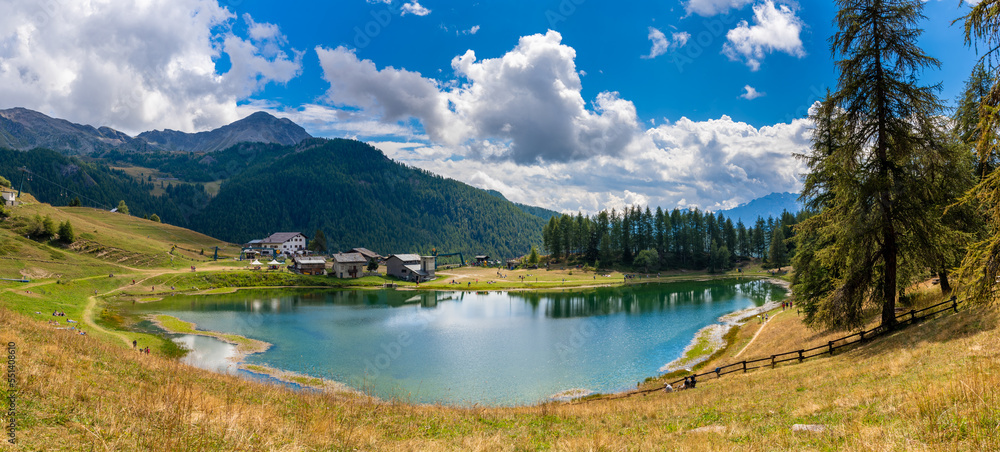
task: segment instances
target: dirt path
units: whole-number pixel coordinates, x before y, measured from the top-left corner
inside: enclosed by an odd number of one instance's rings
[[[735,355],[734,358],[738,358],[745,351],[746,351],[764,329],[770,321],[774,319],[778,315],[779,315],[785,311],[781,311],[769,317],[767,321],[761,326],[751,339],[740,351],[740,352]]]
[[[97,296],[105,296],[124,289],[133,285],[139,285],[151,278],[166,274],[181,273],[185,271],[175,270],[158,271],[156,270],[140,270],[141,273],[146,275],[144,278],[136,280],[134,284],[130,284],[113,289],[104,293],[92,295],[87,298],[87,304],[84,308],[83,313],[83,322],[90,328],[120,338],[127,346],[132,347],[132,340],[127,336],[119,332],[106,329],[96,324],[94,320],[94,312],[97,306]]]

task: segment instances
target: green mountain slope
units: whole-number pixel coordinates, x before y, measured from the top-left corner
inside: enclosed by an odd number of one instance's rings
[[[0,148],[0,175],[9,179],[16,189],[21,187],[42,202],[60,206],[68,205],[75,198],[79,198],[83,206],[108,210],[117,206],[119,201],[125,200],[132,215],[141,217],[156,214],[165,222],[185,227],[187,214],[183,209],[206,201],[203,189],[192,185],[177,186],[169,196],[154,196],[150,193],[154,184],[137,181],[120,171],[114,170],[99,162],[87,162],[75,157],[68,157],[52,150],[40,149],[21,151]],[[23,166],[30,172],[23,179],[20,170]]]
[[[84,160],[41,149],[26,152],[0,149],[0,174],[19,185],[22,165],[31,171],[23,186],[41,201],[64,207],[78,196],[84,206],[110,209],[125,199],[133,216],[157,215],[165,222],[240,243],[281,231],[300,231],[311,237],[318,228],[324,231],[331,251],[345,251],[354,247],[365,247],[383,254],[397,253],[462,252],[467,256],[484,253],[503,258],[526,254],[532,245],[540,245],[544,220],[521,207],[489,192],[392,161],[378,150],[355,140],[308,139],[294,146],[245,142],[222,151],[204,154],[155,152],[148,153],[108,152],[100,159]],[[164,184],[111,168],[107,161],[136,165],[169,174],[185,182]],[[223,181],[216,197],[210,197],[200,182]]]
[[[486,253],[499,257],[511,257],[526,254],[532,245],[541,243],[542,218],[524,212],[514,204],[476,188],[392,161],[375,148],[354,140],[312,140],[303,141],[281,159],[253,166],[226,181],[215,198],[189,221],[191,228],[225,240],[242,242],[278,231],[300,231],[311,236],[316,229],[323,229],[332,251],[362,246],[383,254],[416,252],[427,253],[434,247],[440,252]]]

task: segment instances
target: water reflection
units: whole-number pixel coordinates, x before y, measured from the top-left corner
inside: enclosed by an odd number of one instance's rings
[[[209,297],[173,297],[142,307],[143,309],[168,310],[181,308],[193,311],[239,311],[263,314],[293,313],[304,307],[333,306],[380,308],[396,308],[406,306],[433,308],[444,302],[460,302],[469,297],[477,300],[504,297],[523,302],[534,311],[551,318],[569,318],[622,313],[635,314],[674,310],[678,304],[712,303],[716,300],[729,300],[740,298],[768,301],[784,297],[784,289],[766,281],[713,280],[715,281],[640,285],[596,288],[583,291],[549,292],[522,291],[508,292],[410,291],[375,290],[262,290],[246,291]]]
[[[199,368],[225,374],[236,374],[238,369],[234,359],[237,355],[236,346],[211,337],[192,335],[181,335],[172,339],[180,345],[191,351],[181,358],[181,362]]]
[[[783,289],[765,281],[729,280],[601,288],[578,292],[481,292],[378,290],[257,290],[210,296],[174,297],[136,307],[175,316],[204,329],[242,335],[274,344],[266,353],[248,356],[249,362],[340,381],[385,397],[402,394],[409,401],[503,405],[537,402],[567,389],[581,388],[598,392],[627,389],[678,357],[700,328],[716,322],[720,316],[784,297]],[[228,370],[226,346],[210,338],[187,339],[202,361]]]

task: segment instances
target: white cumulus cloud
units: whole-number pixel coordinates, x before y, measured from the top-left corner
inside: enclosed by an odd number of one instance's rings
[[[401,16],[405,16],[407,14],[411,14],[419,16],[425,16],[430,14],[431,10],[419,4],[417,0],[413,0],[402,5],[401,12]]]
[[[61,2],[56,9],[34,2],[5,2],[0,20],[0,108],[21,106],[80,123],[111,126],[129,133],[165,127],[187,131],[211,129],[238,119],[242,113],[237,104],[258,92],[268,83],[285,83],[301,73],[301,52],[287,50],[287,43],[277,26],[255,22],[248,14],[241,17],[248,24],[248,36],[240,37],[231,30],[239,18],[213,0],[149,0],[141,2]],[[215,63],[225,56],[232,66],[220,74]]]
[[[451,60],[457,80],[444,83],[404,69],[377,66],[343,47],[332,49],[316,48],[328,83],[327,108],[349,112],[332,114],[347,128],[384,128],[373,143],[393,159],[480,187],[499,190],[514,201],[566,211],[595,212],[602,209],[636,204],[669,207],[681,205],[709,209],[728,208],[771,193],[800,190],[803,165],[793,155],[808,150],[810,123],[805,119],[759,128],[727,118],[697,122],[684,118],[649,128],[637,116],[633,103],[613,92],[604,92],[588,103],[581,97],[582,83],[575,62],[576,50],[562,43],[557,32],[522,37],[514,48],[497,58],[479,59],[471,50]],[[400,132],[417,123],[424,131]],[[291,118],[307,112],[289,112]]]
[[[801,19],[796,16],[796,12],[786,5],[775,5],[774,1],[769,0],[754,6],[754,25],[750,25],[745,21],[741,21],[736,27],[727,33],[727,41],[722,48],[724,52],[732,61],[745,60],[747,65],[754,71],[758,70],[765,55],[777,51],[801,58],[805,56],[805,52],[800,36],[803,25]]]
[[[669,51],[677,49],[686,45],[691,36],[688,32],[673,32],[669,41],[663,32],[653,27],[649,27],[648,39],[653,43],[649,54],[641,57],[647,59],[652,59]]]
[[[359,60],[353,52],[343,47],[332,49],[317,48],[325,79],[331,84],[327,97],[333,104],[361,108],[387,121],[396,122],[412,117],[418,119],[432,139],[452,145],[467,144],[470,152],[521,162],[574,160],[601,154],[618,154],[628,144],[637,129],[635,106],[612,92],[600,93],[590,106],[582,97],[580,77],[575,65],[575,50],[561,43],[561,35],[553,30],[543,34],[522,37],[515,48],[500,58],[478,60],[474,52],[470,50],[452,60],[452,67],[461,80],[460,85],[447,88],[420,74],[390,67],[379,69],[370,60]],[[494,146],[481,146],[488,139]]]
[[[751,100],[764,96],[766,93],[759,92],[753,87],[749,85],[745,85],[744,90],[745,91],[740,97],[744,99]]]

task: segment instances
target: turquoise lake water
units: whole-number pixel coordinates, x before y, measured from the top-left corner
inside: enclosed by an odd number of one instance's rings
[[[421,292],[386,290],[293,291],[255,290],[223,295],[173,297],[141,307],[196,323],[199,329],[238,334],[274,344],[267,352],[249,356],[245,361],[339,381],[381,397],[416,403],[439,403],[455,405],[513,405],[540,402],[571,388],[608,393],[633,388],[637,382],[659,373],[659,368],[680,357],[699,329],[717,322],[720,316],[785,298],[785,289],[769,282],[732,279],[593,289],[582,292],[539,293],[533,292]],[[223,359],[233,351],[215,338],[178,337],[194,350],[195,364],[219,371],[234,370]]]

